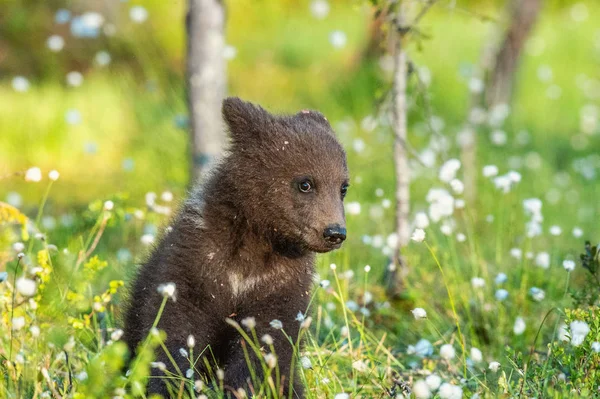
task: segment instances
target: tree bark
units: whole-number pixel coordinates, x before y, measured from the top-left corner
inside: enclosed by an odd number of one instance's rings
[[[187,35],[187,66],[188,104],[190,119],[191,149],[191,161],[190,180],[192,185],[198,181],[210,168],[221,153],[225,142],[224,128],[222,124],[221,113],[221,104],[226,92],[226,62],[223,56],[225,44],[225,6],[221,0],[189,0],[189,6],[186,19]]]
[[[515,72],[524,46],[527,38],[539,14],[543,0],[512,0],[510,4],[510,9],[509,13],[510,23],[503,40],[496,55],[494,64],[490,72],[488,88],[486,92],[486,101],[489,108],[498,104],[509,104],[511,99],[514,83]]]
[[[405,30],[406,8],[404,1],[397,10],[397,28],[395,32],[394,63],[392,112],[393,120],[393,128],[395,136],[394,149],[394,160],[396,183],[396,213],[395,228],[397,236],[397,242],[390,282],[388,288],[388,295],[394,298],[400,297],[405,289],[405,280],[408,273],[408,266],[402,252],[410,240],[409,218],[410,206],[410,179],[407,146],[407,90],[408,68],[408,57],[406,52],[403,34]]]

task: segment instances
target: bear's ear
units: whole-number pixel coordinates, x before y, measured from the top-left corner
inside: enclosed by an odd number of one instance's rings
[[[222,110],[222,114],[224,119],[227,124],[233,139],[241,139],[249,135],[255,135],[263,131],[267,123],[273,117],[268,112],[259,106],[244,101],[237,97],[228,97],[223,101]]]

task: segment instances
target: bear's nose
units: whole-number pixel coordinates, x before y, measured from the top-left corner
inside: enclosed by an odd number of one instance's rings
[[[329,242],[333,244],[338,244],[342,242],[346,239],[346,228],[338,225],[331,225],[325,229],[323,235],[325,239]]]

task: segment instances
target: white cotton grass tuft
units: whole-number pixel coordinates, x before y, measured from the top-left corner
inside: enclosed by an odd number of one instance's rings
[[[440,386],[438,393],[439,397],[443,399],[462,399],[463,395],[462,388],[459,386],[454,385],[450,383],[445,383]]]
[[[277,319],[275,319],[270,322],[270,326],[275,329],[282,329],[283,327],[283,325],[281,321]]]
[[[476,348],[477,347],[472,347],[470,351],[470,356],[471,360],[475,363],[478,363],[482,361],[483,359],[483,355],[480,349]]]
[[[445,344],[440,347],[440,356],[444,359],[449,360],[454,358],[456,354],[456,352],[454,348],[451,344]]]
[[[524,332],[526,328],[526,323],[524,319],[520,316],[515,319],[514,327],[513,325],[513,331],[515,335],[522,335]]]
[[[30,86],[30,83],[28,79],[22,76],[17,76],[13,78],[11,83],[14,90],[21,93],[28,91]]]
[[[489,370],[490,370],[495,373],[500,369],[501,365],[500,363],[496,361],[493,361],[489,363]]]
[[[254,329],[256,326],[256,321],[254,317],[247,317],[241,320],[241,324],[243,325],[250,330]]]
[[[169,282],[170,283],[160,284],[157,288],[157,292],[164,297],[175,299],[176,291],[176,287],[175,283]]]
[[[31,297],[35,295],[37,287],[37,285],[35,281],[24,277],[22,277],[16,280],[16,290],[22,295],[27,297]]]
[[[442,381],[441,377],[436,374],[432,374],[428,376],[427,376],[425,380],[430,389],[434,391],[438,389],[441,385]]]
[[[416,228],[418,229],[415,229],[410,239],[416,242],[423,242],[425,239],[425,235],[426,237],[425,231],[422,229]]]
[[[189,349],[193,349],[194,348],[196,343],[195,338],[194,336],[190,334],[187,339],[187,345]]]
[[[413,384],[413,388],[412,391],[415,397],[415,398],[422,399],[426,399],[431,397],[431,391],[429,386],[426,382],[425,380],[418,380]]]
[[[427,314],[424,308],[416,308],[411,311],[415,319],[418,320],[422,319],[427,318]]]
[[[38,182],[42,180],[42,173],[40,168],[38,167],[30,167],[25,173],[25,181],[30,182]]]
[[[358,202],[348,202],[345,207],[346,208],[346,212],[350,215],[359,215],[361,212],[361,204]]]
[[[147,20],[149,14],[147,10],[147,9],[142,6],[134,6],[130,8],[130,10],[129,15],[131,20],[135,23],[141,24]]]
[[[570,272],[574,270],[576,266],[576,265],[575,261],[568,259],[563,261],[563,267],[566,271]]]
[[[587,335],[589,334],[590,330],[589,326],[586,322],[582,321],[574,321],[570,323],[571,341],[571,345],[576,347],[582,345]]]
[[[52,181],[56,181],[60,177],[60,173],[56,170],[51,170],[48,175],[49,179]]]
[[[347,42],[347,38],[346,33],[340,30],[335,30],[330,33],[329,38],[330,43],[334,48],[339,49],[340,49],[346,46]]]

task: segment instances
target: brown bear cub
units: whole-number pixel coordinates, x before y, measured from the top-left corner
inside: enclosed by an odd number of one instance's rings
[[[224,371],[223,385],[231,392],[243,387],[249,396],[257,387],[252,386],[251,375],[244,353],[240,335],[225,319],[230,318],[240,323],[246,318],[254,318],[258,339],[267,334],[272,337],[284,395],[288,397],[289,389],[293,389],[294,397],[303,397],[303,388],[295,372],[290,384],[290,368],[297,359],[293,358],[293,349],[283,331],[296,342],[300,326],[297,315],[306,312],[310,297],[316,252],[326,252],[339,248],[346,237],[343,201],[348,185],[348,173],[345,153],[326,118],[316,111],[302,111],[294,115],[273,115],[262,108],[236,98],[228,98],[223,102],[222,113],[232,140],[228,153],[199,190],[192,193],[173,222],[172,229],[163,237],[139,272],[132,288],[131,304],[125,319],[125,338],[132,353],[149,332],[163,299],[157,291],[159,285],[171,282],[176,285],[176,301],[169,300],[157,327],[167,333],[165,344],[183,374],[190,368],[190,360],[180,348],[185,348],[188,336],[193,335],[196,342],[194,354],[203,352]],[[163,372],[155,368],[147,390],[152,393],[169,394]],[[167,366],[167,374],[177,373],[161,348],[156,358]],[[260,375],[263,369],[252,356],[253,369]],[[204,360],[196,361],[195,371],[203,373]],[[284,331],[278,329],[273,320],[280,320]],[[174,380],[174,385],[178,387],[181,380]]]

